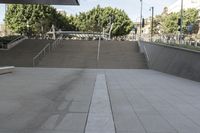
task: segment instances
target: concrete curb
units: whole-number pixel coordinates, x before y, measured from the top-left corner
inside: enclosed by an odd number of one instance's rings
[[[14,71],[15,67],[13,66],[10,66],[6,67],[0,67],[0,75],[4,74],[11,73]]]

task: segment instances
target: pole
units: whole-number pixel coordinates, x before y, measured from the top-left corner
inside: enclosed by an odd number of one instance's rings
[[[97,53],[97,62],[99,62],[100,51],[101,43],[101,33],[99,36],[98,46]]]
[[[142,28],[142,12],[143,6],[143,2],[144,1],[140,0],[141,4],[140,19],[140,38],[141,40]]]
[[[6,37],[7,33],[7,26],[5,20],[4,22],[4,34]],[[6,16],[7,8],[7,4],[5,4],[5,18]]]
[[[152,16],[151,29],[151,43],[152,41],[153,34],[153,30],[154,24],[153,26],[154,16],[154,7],[151,7],[152,12]]]
[[[182,44],[182,40],[183,32],[183,0],[181,0],[181,17],[180,15],[181,19],[180,32],[180,40],[179,38],[180,42],[178,43]]]

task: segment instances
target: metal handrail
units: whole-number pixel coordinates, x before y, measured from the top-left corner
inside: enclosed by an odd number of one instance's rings
[[[151,41],[150,38],[146,37],[142,37],[141,40],[146,41],[159,42],[169,44],[179,44],[178,36],[176,35],[170,34],[166,34],[168,35],[157,36],[153,37]],[[181,46],[182,45],[187,45],[195,47],[200,48],[200,40],[192,41],[194,40],[182,40]]]
[[[54,50],[55,50],[60,43],[62,39],[63,35],[59,36],[51,45],[51,49]]]
[[[60,43],[62,39],[62,35],[58,37],[52,44],[50,43],[47,44],[37,55],[33,57],[33,67],[37,66],[36,65],[36,60],[39,59],[40,56],[43,55],[44,55],[45,57],[47,48],[49,53],[57,48]]]
[[[97,62],[99,62],[100,53],[101,41],[101,35],[99,35],[98,45],[97,50]]]
[[[35,67],[36,63],[36,61],[43,53],[45,57],[47,48],[49,49],[49,54],[50,52],[50,43],[48,43],[37,55],[33,57],[33,67]]]

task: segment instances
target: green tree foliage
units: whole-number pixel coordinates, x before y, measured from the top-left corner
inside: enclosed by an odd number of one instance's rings
[[[6,14],[5,20],[8,27],[15,32],[20,33],[22,34],[27,32],[28,30],[35,34],[39,33],[43,33],[47,32],[51,27],[53,23],[57,29],[68,30],[90,31],[97,32],[102,32],[104,28],[107,33],[109,31],[110,21],[113,23],[112,35],[115,36],[120,36],[128,34],[131,31],[133,27],[133,23],[124,11],[119,9],[115,8],[108,7],[102,8],[98,6],[87,12],[83,12],[78,14],[79,15],[71,16],[67,16],[56,12],[56,9],[50,6],[46,5],[19,5],[13,4],[15,5],[9,5]]]
[[[158,15],[155,19],[154,24],[155,31],[158,30],[157,26],[161,27],[158,29],[161,29],[162,33],[177,33],[179,28],[178,23],[178,18],[180,18],[180,12],[176,13],[174,13]],[[190,9],[184,10],[183,15],[183,32],[186,33],[187,33],[187,26],[191,24],[195,26],[193,27],[197,27],[195,28],[193,28],[193,32],[197,32],[198,22],[199,14],[199,10],[194,8],[192,8]]]
[[[75,25],[74,27],[72,20],[73,21],[71,16],[69,17],[66,15],[62,15],[64,14],[57,13],[54,19],[54,23],[57,28],[65,31],[72,31],[76,29]]]
[[[6,14],[5,21],[8,27],[15,32],[20,33],[22,34],[27,32],[28,31],[32,33],[32,34],[45,33],[51,29],[52,24],[54,24],[57,29],[68,30],[74,30],[75,28],[74,26],[70,24],[70,18],[65,15],[58,13],[55,8],[52,7],[48,5],[19,5],[15,4],[13,5],[9,5]]]
[[[23,33],[27,32],[27,30],[31,31],[32,33],[39,32],[43,32],[51,27],[51,26],[54,22],[53,19],[54,19],[56,15],[56,11],[53,7],[45,5],[21,5],[15,4],[13,5],[9,5],[6,13],[5,20],[6,23],[9,28],[15,32],[19,33]]]
[[[120,36],[128,34],[132,29],[133,28],[133,24],[129,17],[127,15],[123,10],[118,10],[120,9],[114,8],[114,9],[110,7],[100,8],[102,7],[98,6],[87,12],[83,12],[75,16],[73,20],[74,20],[74,24],[76,25],[77,29],[83,31],[87,31],[102,32],[103,28],[108,32],[109,28],[110,20],[110,18],[113,24],[112,35],[115,36]]]
[[[178,17],[179,19],[178,13],[172,13],[168,15],[167,15],[161,19],[163,20],[161,24],[162,24],[164,33],[174,33],[178,32],[178,27],[179,29],[178,24]]]

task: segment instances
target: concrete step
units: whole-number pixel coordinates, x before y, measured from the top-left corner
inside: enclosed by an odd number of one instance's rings
[[[139,53],[139,49],[137,43],[129,42],[123,41],[125,42],[113,41],[103,41],[101,42],[100,53],[99,61],[96,60],[97,55],[98,41],[75,41],[69,40],[71,41],[63,41],[62,43],[63,45],[55,50],[54,52],[48,55],[42,59],[38,66],[41,67],[47,67],[68,68],[106,68],[113,69],[117,68],[122,69],[143,69],[147,68],[146,60],[143,54]]]
[[[9,66],[26,67],[32,67],[32,60],[35,55],[43,48],[45,47],[45,45],[53,41],[51,40],[41,40],[27,39],[22,42],[15,47],[9,50],[0,51],[0,55],[1,59],[0,61],[0,65],[5,66]]]

